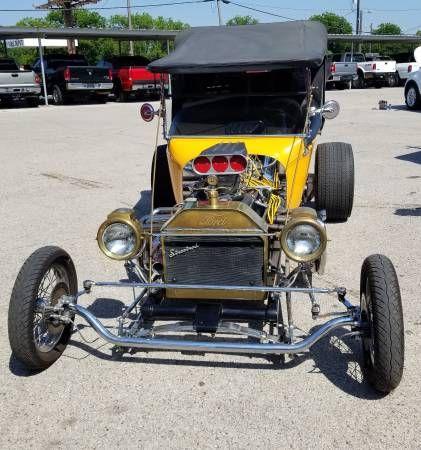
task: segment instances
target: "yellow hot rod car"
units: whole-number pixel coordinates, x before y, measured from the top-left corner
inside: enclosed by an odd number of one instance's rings
[[[44,247],[29,257],[18,276],[12,294],[9,312],[9,336],[13,353],[31,369],[38,370],[48,367],[61,355],[70,337],[76,315],[87,321],[97,333],[119,352],[161,350],[278,355],[302,353],[334,329],[349,326],[351,334],[360,338],[367,379],[379,391],[388,392],[399,384],[403,369],[404,347],[402,308],[398,282],[392,263],[384,255],[370,255],[362,265],[360,306],[351,304],[343,287],[313,287],[313,277],[324,270],[327,244],[326,222],[347,221],[352,211],[354,188],[354,165],[351,145],[337,142],[314,145],[326,119],[335,118],[340,106],[334,101],[325,102],[325,85],[328,74],[326,29],[317,22],[300,21],[237,27],[202,27],[181,33],[171,54],[149,65],[151,71],[171,74],[171,114],[162,88],[160,105],[157,111],[149,104],[141,105],[141,117],[147,121],[158,120],[151,174],[151,211],[141,218],[133,209],[114,210],[99,228],[97,235],[99,247],[107,257],[124,262],[128,281],[107,282],[87,280],[78,292],[75,267],[69,255],[58,247]],[[101,287],[119,287],[133,290],[133,301],[123,309],[114,334],[88,309],[77,303],[78,297]],[[294,298],[308,298],[311,316],[318,320],[320,312],[318,296],[332,293],[344,306],[343,311],[303,337],[297,335],[292,313]],[[157,145],[161,126],[167,145]],[[314,154],[315,175],[309,172]]]

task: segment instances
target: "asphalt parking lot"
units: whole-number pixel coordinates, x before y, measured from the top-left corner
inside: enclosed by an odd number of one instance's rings
[[[385,398],[376,395],[363,378],[359,364],[359,342],[346,337],[341,340],[342,329],[317,344],[309,355],[292,359],[281,366],[257,357],[216,355],[196,356],[159,352],[125,357],[123,361],[112,360],[109,345],[95,339],[95,335],[85,328],[82,333],[88,344],[77,333],[61,359],[45,372],[30,376],[11,358],[7,337],[7,311],[9,298],[16,274],[26,257],[39,246],[57,244],[68,250],[74,259],[80,279],[121,279],[124,275],[122,264],[109,261],[99,252],[95,239],[97,228],[110,211],[120,206],[144,205],[147,194],[155,126],[139,121],[138,104],[75,105],[49,108],[0,110],[0,233],[2,244],[0,263],[1,300],[0,305],[0,448],[163,448],[363,448],[416,448],[421,446],[420,342],[421,338],[420,266],[421,242],[421,113],[407,111],[403,104],[403,88],[378,90],[330,91],[327,96],[340,102],[342,110],[338,118],[327,123],[320,141],[344,141],[353,144],[356,167],[356,195],[353,214],[348,223],[329,225],[328,265],[324,279],[315,281],[319,286],[325,282],[348,286],[351,300],[358,301],[360,267],[364,257],[372,253],[385,253],[395,264],[401,285],[405,319],[406,357],[404,377],[398,389]],[[96,312],[105,318],[115,317],[116,292],[97,291],[104,301],[95,303]],[[298,325],[305,313],[304,326],[312,326],[309,309],[300,305],[295,316]],[[381,98],[392,104],[391,110],[381,111],[376,108]],[[334,299],[322,302],[323,309],[333,304]]]

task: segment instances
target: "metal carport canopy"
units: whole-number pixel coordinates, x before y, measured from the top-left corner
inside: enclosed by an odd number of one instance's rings
[[[103,38],[110,38],[126,40],[154,40],[165,41],[172,40],[177,36],[178,31],[156,30],[136,30],[114,29],[75,28],[34,28],[12,27],[0,27],[0,40],[8,39],[29,38],[44,38],[48,39],[67,38],[84,38],[88,39]]]
[[[164,41],[173,40],[180,31],[156,30],[148,29],[144,30],[104,29],[84,28],[59,28],[55,29],[49,28],[0,27],[0,40],[8,39],[29,37],[38,38],[84,38],[88,39],[103,38],[111,38],[125,40],[157,40]],[[413,43],[421,43],[421,36],[415,35],[385,35],[363,34],[359,35],[351,34],[329,34],[327,38],[331,41],[362,42],[390,42]]]

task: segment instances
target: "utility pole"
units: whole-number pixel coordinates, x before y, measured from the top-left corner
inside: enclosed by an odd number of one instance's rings
[[[132,26],[131,9],[131,5],[130,0],[127,0],[127,6],[128,24],[128,29],[131,30],[132,30]],[[129,43],[129,52],[130,56],[134,56],[134,45],[132,40],[130,40]]]
[[[360,0],[357,0],[357,5],[356,22],[356,34],[360,34]]]
[[[82,6],[88,4],[93,4],[98,2],[100,0],[47,0],[47,3],[36,6],[37,9],[60,9],[63,11],[63,15],[64,27],[71,28],[75,26],[74,15],[74,9]],[[75,38],[70,38],[67,42],[67,48],[69,54],[76,54]]]
[[[356,33],[357,35],[361,34],[361,19],[360,0],[357,0],[357,5],[356,24]],[[358,43],[358,51],[361,52],[361,43]]]
[[[220,4],[220,0],[216,0],[218,14],[219,26],[223,25],[222,20],[221,9]]]

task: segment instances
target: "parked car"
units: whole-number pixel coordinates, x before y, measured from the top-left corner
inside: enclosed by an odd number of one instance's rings
[[[414,52],[405,52],[403,53],[399,53],[392,56],[396,61],[396,83],[399,85],[404,85],[409,76],[410,73],[419,70],[420,66],[420,63],[416,62],[414,56]]]
[[[101,102],[105,102],[111,92],[113,87],[111,70],[94,66],[90,66],[84,56],[78,55],[54,54],[44,55],[44,64],[47,88],[47,94],[52,96],[54,104],[59,105],[64,104],[71,100],[77,100],[93,98]],[[38,58],[32,67],[35,72],[41,77],[41,62]]]
[[[411,72],[409,75],[404,87],[405,102],[408,108],[412,110],[416,110],[421,108],[421,70],[417,70],[416,72]]]
[[[158,96],[160,92],[160,83],[162,78],[164,82],[164,89],[168,93],[168,75],[154,74],[147,69],[147,65],[151,62],[147,58],[140,56],[117,56],[104,59],[98,63],[98,67],[102,67],[112,70],[114,87],[113,91],[116,97],[120,101],[126,101],[132,97]]]
[[[29,106],[36,107],[39,103],[39,96],[41,91],[40,86],[40,78],[31,70],[20,70],[18,66],[14,60],[9,58],[0,58],[0,104],[9,104],[15,101],[23,99],[26,101]]]
[[[396,62],[387,58],[383,58],[376,54],[368,54],[347,52],[341,55],[341,61],[352,62],[357,62],[357,73],[358,77],[354,80],[352,84],[354,88],[363,88],[369,86],[374,86],[378,88],[385,86],[393,86],[395,82]]]
[[[327,81],[327,84],[334,84],[338,88],[342,89],[346,88],[350,88],[353,81],[357,79],[357,62],[346,62],[342,61],[342,54],[334,54],[329,57],[330,62],[331,60],[330,71],[330,75]]]
[[[134,209],[121,208],[111,212],[96,232],[99,248],[108,258],[123,262],[128,279],[117,281],[86,281],[78,292],[75,266],[67,252],[57,247],[43,247],[32,254],[23,266],[14,285],[9,308],[9,338],[13,353],[29,370],[45,369],[60,357],[71,337],[75,316],[83,318],[104,340],[113,345],[115,353],[158,350],[279,355],[302,353],[333,330],[347,327],[361,339],[364,370],[368,380],[378,391],[388,393],[401,381],[404,358],[404,336],[401,297],[396,273],[390,260],[382,255],[370,255],[362,264],[360,304],[355,306],[347,298],[346,289],[330,282],[326,287],[313,287],[313,280],[323,271],[328,241],[325,221],[347,221],[353,207],[354,171],[352,146],[343,142],[314,143],[326,119],[333,119],[339,112],[338,102],[325,100],[327,31],[319,22],[298,21],[233,27],[203,27],[182,32],[176,39],[174,53],[148,65],[151,72],[171,74],[173,92],[171,128],[167,130],[165,98],[162,88],[159,112],[149,104],[142,104],[141,115],[148,123],[157,117],[157,132],[162,127],[167,144],[156,147],[151,170],[152,205],[149,214],[140,218]],[[78,301],[81,296],[106,287],[133,291],[133,301],[123,309],[115,327],[105,326],[90,308]],[[322,319],[319,295],[336,295],[342,312],[334,311],[330,320],[313,327],[304,337],[293,318],[293,300],[308,301],[309,312],[315,320]],[[315,177],[310,176],[309,167],[315,151]],[[358,237],[354,236],[350,245],[356,246]]]

